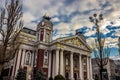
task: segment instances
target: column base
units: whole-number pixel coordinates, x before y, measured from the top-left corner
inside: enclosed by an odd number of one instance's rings
[[[95,80],[93,79],[85,79],[88,80]]]
[[[69,79],[72,80],[74,80],[74,78]]]
[[[93,79],[88,79],[91,80],[95,80]]]
[[[80,78],[79,78],[78,80],[84,80]]]

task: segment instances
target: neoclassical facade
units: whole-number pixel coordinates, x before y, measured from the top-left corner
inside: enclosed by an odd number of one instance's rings
[[[23,68],[27,69],[27,78],[28,80],[32,78],[32,75],[36,73],[36,70],[38,70],[42,68],[47,79],[50,77],[54,77],[59,74],[63,75],[66,79],[67,80],[92,80],[92,72],[91,57],[90,57],[92,49],[91,51],[91,49],[87,43],[85,37],[78,31],[76,31],[76,34],[72,36],[67,37],[59,38],[55,40],[52,40],[53,29],[53,25],[51,21],[50,22],[50,17],[44,15],[42,20],[38,25],[36,31],[28,29],[29,28],[24,28],[22,32],[21,33],[22,43],[19,49],[19,52],[16,54],[14,59],[5,65],[6,66],[5,69],[10,69],[8,70],[10,74],[7,75],[9,75],[14,79],[17,73],[17,70],[21,67],[25,67]],[[3,73],[5,74],[4,71]],[[9,67],[8,65],[9,63]]]

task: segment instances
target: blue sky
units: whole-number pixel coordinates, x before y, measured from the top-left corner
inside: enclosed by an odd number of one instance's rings
[[[24,14],[23,17],[24,22],[24,26],[35,30],[37,25],[40,21],[41,20],[43,15],[46,13],[53,18],[50,20],[52,21],[54,25],[53,30],[54,28],[53,37],[54,35],[53,39],[66,36],[74,35],[76,29],[80,29],[83,33],[87,39],[88,44],[92,44],[94,39],[95,33],[95,28],[92,23],[89,22],[89,16],[93,15],[95,13],[100,14],[101,12],[104,16],[104,20],[102,22],[100,30],[104,35],[106,38],[106,44],[108,44],[112,47],[111,56],[118,55],[117,46],[118,38],[120,35],[120,4],[120,0],[23,0],[23,10]],[[5,0],[0,0],[0,6],[3,2],[4,3]]]

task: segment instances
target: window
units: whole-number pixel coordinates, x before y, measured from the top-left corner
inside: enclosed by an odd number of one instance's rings
[[[68,65],[68,61],[69,61],[67,57],[66,59],[66,65]]]
[[[68,56],[66,56],[66,66],[70,65],[70,61]]]
[[[49,42],[50,38],[48,37],[50,37],[48,32],[46,35],[46,42]]]
[[[44,62],[45,65],[49,64],[48,63],[48,59],[45,59]]]
[[[37,33],[37,41],[39,41],[39,33]]]
[[[48,66],[48,50],[45,50],[44,53],[44,62],[43,60],[44,66]]]
[[[30,65],[31,61],[31,52],[29,50],[27,53],[26,51],[25,58],[25,63],[26,65]]]
[[[46,50],[44,54],[46,57],[48,56],[48,52]]]
[[[77,67],[77,59],[74,59],[74,66]]]

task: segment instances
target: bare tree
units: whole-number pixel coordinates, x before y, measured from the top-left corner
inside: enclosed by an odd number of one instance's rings
[[[98,16],[97,14],[93,14],[93,16],[91,17],[89,17],[91,23],[92,22],[96,27],[96,33],[97,37],[95,41],[95,45],[94,49],[93,49],[96,62],[97,66],[98,65],[100,72],[100,79],[102,80],[106,80],[104,79],[103,78],[103,74],[102,74],[104,70],[105,65],[107,65],[109,58],[110,52],[110,48],[107,46],[105,46],[105,37],[102,36],[101,34],[102,34],[100,30],[100,24],[103,19],[103,15],[101,14]]]
[[[16,53],[17,53],[20,43],[19,40],[19,36],[21,29],[22,31],[23,23],[21,19],[22,15],[22,5],[20,0],[10,0],[10,2],[7,2],[7,0],[5,2],[5,4],[1,10],[0,15],[0,37],[1,35],[0,40],[0,74],[1,76],[1,72],[3,68],[3,65],[7,62],[8,62],[12,59],[14,58],[15,54]]]

